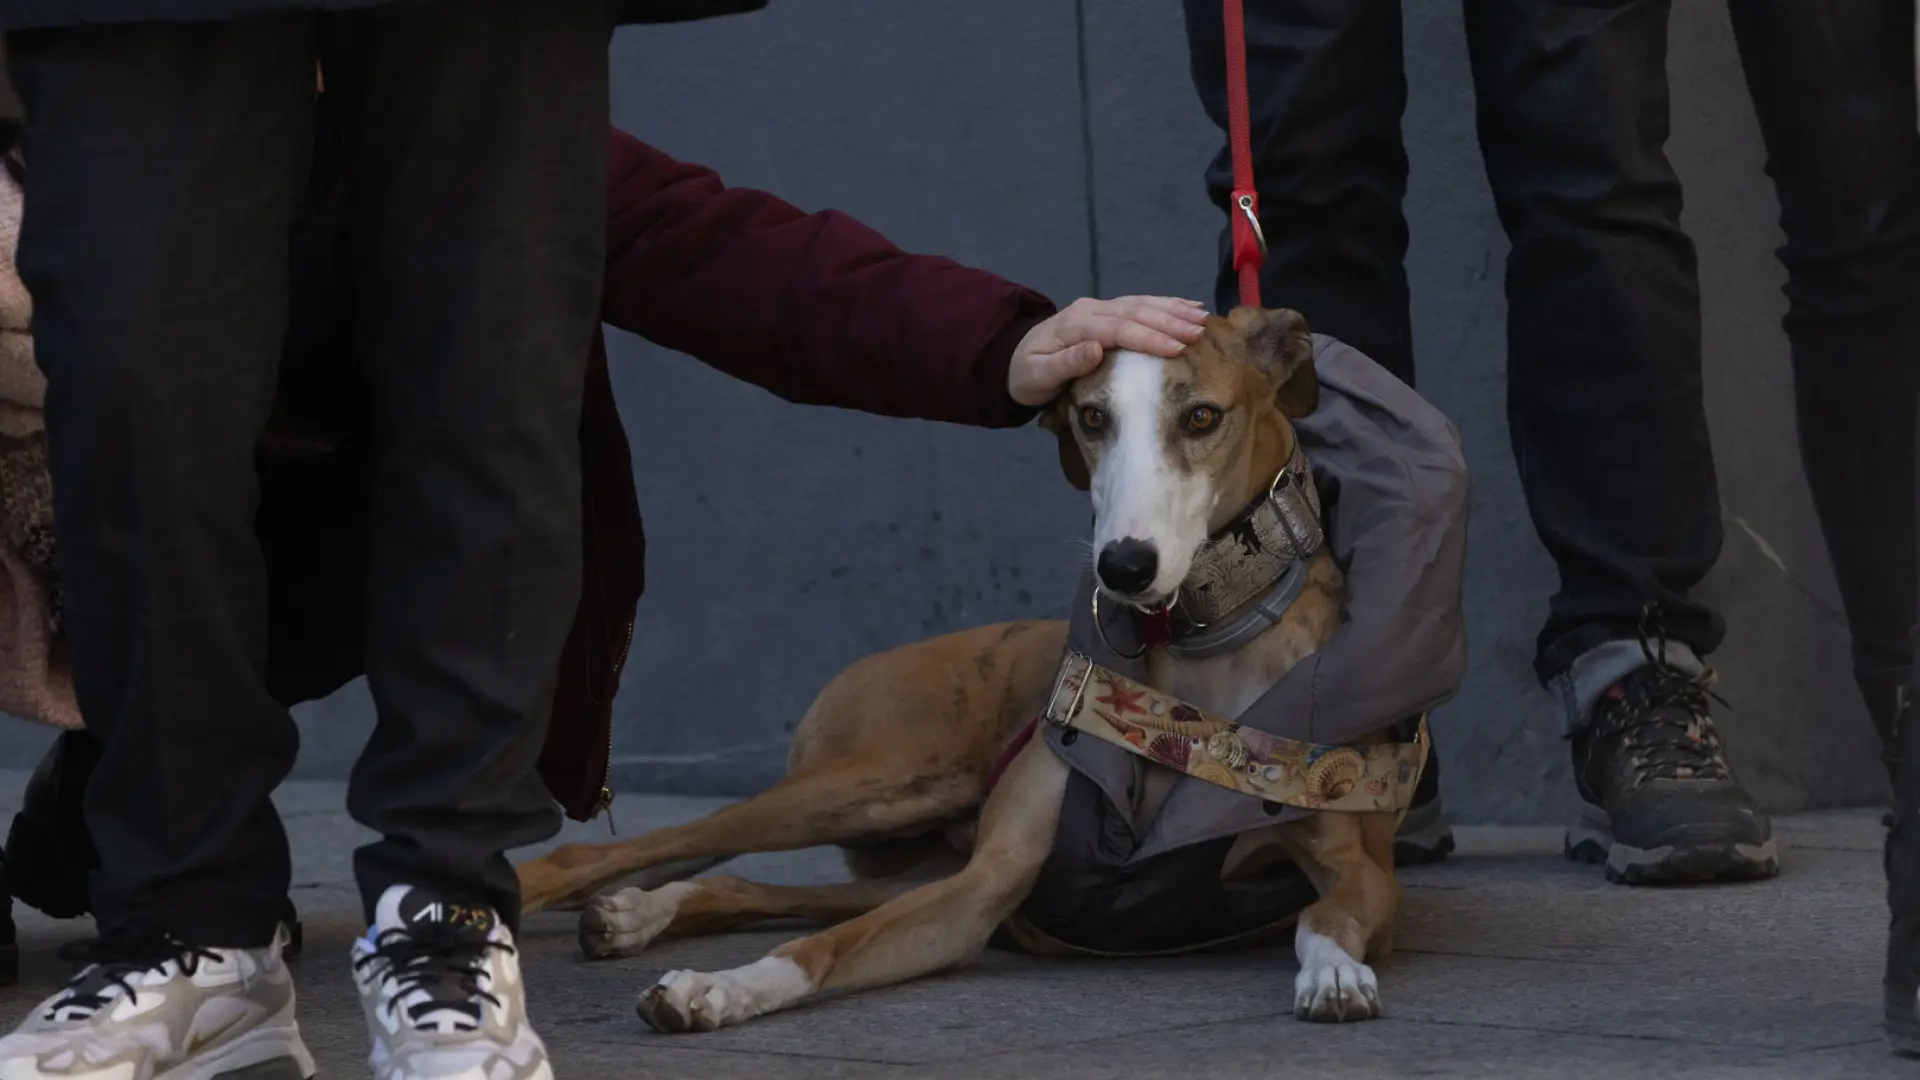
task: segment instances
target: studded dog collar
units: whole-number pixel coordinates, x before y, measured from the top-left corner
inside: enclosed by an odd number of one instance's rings
[[[1188,629],[1210,627],[1267,592],[1291,572],[1301,571],[1323,542],[1318,493],[1303,454],[1297,448],[1263,496],[1201,546],[1182,585],[1176,615]]]

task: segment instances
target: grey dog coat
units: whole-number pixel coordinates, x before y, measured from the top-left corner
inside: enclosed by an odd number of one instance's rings
[[[1470,485],[1457,430],[1415,391],[1350,345],[1316,334],[1314,364],[1321,391],[1315,412],[1292,422],[1320,492],[1326,545],[1346,577],[1342,621],[1324,647],[1302,661],[1238,718],[1247,726],[1290,739],[1338,745],[1386,728],[1405,727],[1458,692],[1467,664],[1462,596]],[[1251,880],[1221,881],[1221,866],[1237,835],[1306,814],[1182,775],[1152,820],[1138,831],[1134,823],[1149,761],[1108,743],[1043,723],[1041,737],[1072,769],[1054,848],[1020,915],[1026,926],[1074,950],[1121,954],[1192,950],[1239,940],[1287,923],[1316,896],[1300,869],[1289,864]],[[1145,664],[1121,658],[1105,640],[1130,653],[1137,649],[1134,627],[1119,604],[1102,608],[1105,639],[1093,627],[1091,573],[1078,586],[1068,645],[1118,674],[1142,680]]]

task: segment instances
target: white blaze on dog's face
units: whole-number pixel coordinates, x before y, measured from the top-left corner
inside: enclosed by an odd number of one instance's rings
[[[1317,404],[1318,390],[1311,363],[1312,343],[1303,318],[1295,311],[1240,308],[1225,318],[1209,317],[1205,335],[1171,361],[1128,351],[1111,352],[1100,368],[1077,381],[1042,420],[1059,436],[1062,467],[1074,485],[1090,492],[1096,517],[1092,549],[1101,590],[1128,603],[1151,609],[1171,601],[1203,542],[1251,503],[1286,463],[1295,445],[1288,416],[1307,415]]]
[[[1107,362],[1110,369],[1102,387],[1080,399],[1073,418],[1092,467],[1090,493],[1095,515],[1093,546],[1103,587],[1123,598],[1151,606],[1170,597],[1208,533],[1208,524],[1220,495],[1210,470],[1191,467],[1194,459],[1215,457],[1210,451],[1224,443],[1225,408],[1212,395],[1192,394],[1191,365],[1183,360],[1168,361],[1135,352],[1117,352]]]

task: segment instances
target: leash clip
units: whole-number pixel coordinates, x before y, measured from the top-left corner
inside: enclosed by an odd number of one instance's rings
[[[1258,217],[1256,199],[1254,194],[1243,192],[1236,196],[1235,203],[1248,226],[1257,249],[1260,262],[1263,264],[1269,253],[1268,243]],[[1236,252],[1236,269],[1243,265],[1240,252]]]

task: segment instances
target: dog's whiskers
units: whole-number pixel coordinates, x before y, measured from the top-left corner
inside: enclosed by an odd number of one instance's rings
[[[1088,569],[1093,569],[1097,563],[1095,548],[1091,539],[1083,536],[1069,537],[1067,542],[1069,547],[1083,553],[1085,558],[1085,563]]]

